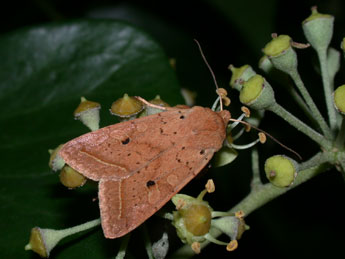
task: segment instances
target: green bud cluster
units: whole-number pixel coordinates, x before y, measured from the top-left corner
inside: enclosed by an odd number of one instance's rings
[[[242,212],[234,215],[226,212],[214,212],[213,210],[207,202],[203,200],[203,196],[208,192],[214,192],[214,185],[212,180],[209,180],[204,191],[201,192],[197,198],[182,194],[178,194],[173,197],[172,201],[175,205],[177,210],[173,212],[172,223],[176,230],[178,235],[182,242],[189,244],[196,253],[200,253],[200,243],[201,243],[207,240],[216,244],[224,245],[228,251],[232,251],[236,249],[238,244],[237,240],[241,238],[243,232],[249,228],[245,223],[243,218],[244,214]],[[223,242],[216,239],[210,234],[215,230],[220,231],[229,236],[231,240],[230,243]]]

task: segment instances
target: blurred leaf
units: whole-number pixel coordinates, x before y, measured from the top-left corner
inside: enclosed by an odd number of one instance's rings
[[[97,186],[91,183],[80,189],[73,191],[66,190],[59,182],[57,174],[52,174],[47,165],[49,156],[47,150],[88,131],[81,123],[73,120],[72,113],[80,101],[80,96],[84,96],[88,99],[100,102],[103,107],[101,114],[102,126],[116,121],[109,113],[108,109],[113,101],[126,93],[152,99],[157,93],[166,101],[173,105],[182,102],[177,81],[165,55],[159,46],[143,32],[124,23],[111,21],[79,21],[69,23],[49,25],[25,29],[5,36],[0,39],[0,101],[2,109],[0,115],[0,153],[2,164],[0,175],[0,227],[3,233],[0,238],[0,247],[3,258],[32,258],[32,253],[24,251],[24,246],[28,241],[30,229],[35,226],[58,229],[72,226],[99,217],[98,205],[92,199],[97,197]],[[57,258],[98,258],[113,257],[116,253],[117,241],[104,239],[100,228],[68,239],[51,254]],[[87,240],[82,240],[85,235]]]
[[[249,0],[234,1],[224,0],[204,0],[215,7],[229,19],[237,28],[241,32],[249,47],[251,47],[254,52],[259,55],[261,54],[261,48],[270,40],[270,36],[274,31],[274,20],[276,12],[276,0],[261,1]]]

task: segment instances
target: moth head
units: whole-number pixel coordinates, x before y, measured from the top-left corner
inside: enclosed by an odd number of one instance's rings
[[[229,111],[227,110],[221,110],[223,111],[219,111],[218,113],[222,118],[224,122],[225,127],[226,126],[231,118],[231,115]]]

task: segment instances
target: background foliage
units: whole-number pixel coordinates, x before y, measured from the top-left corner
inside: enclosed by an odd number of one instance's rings
[[[189,1],[96,1],[34,0],[30,1],[11,1],[10,5],[1,9],[4,21],[0,26],[0,101],[2,109],[0,115],[0,155],[1,159],[0,182],[0,228],[3,233],[0,237],[0,255],[5,258],[37,258],[32,253],[23,251],[31,228],[37,225],[44,228],[64,228],[98,217],[98,207],[92,200],[96,196],[96,186],[90,184],[78,191],[68,191],[60,185],[56,174],[52,174],[48,167],[48,149],[86,132],[86,128],[72,119],[72,112],[78,103],[81,95],[100,102],[103,106],[101,122],[103,126],[114,122],[107,110],[111,102],[125,93],[151,98],[158,94],[173,105],[182,102],[179,92],[180,85],[198,92],[197,104],[210,107],[215,98],[213,82],[192,39],[199,39],[221,86],[227,86],[230,76],[227,66],[231,63],[237,66],[248,63],[255,67],[261,55],[261,49],[270,38],[271,31],[291,35],[295,41],[305,42],[300,25],[302,20],[310,14],[310,7],[317,3],[320,12],[333,14],[335,18],[335,33],[332,45],[337,48],[344,35],[344,4],[341,0],[321,1],[223,1],[219,0]],[[244,234],[238,249],[230,256],[241,257],[255,254],[271,257],[289,258],[296,255],[305,256],[336,256],[343,254],[344,234],[343,208],[344,188],[342,177],[336,172],[328,172],[293,190],[250,215],[246,222],[253,228]],[[226,210],[238,202],[249,191],[250,169],[248,152],[241,152],[239,158],[232,164],[224,168],[209,171],[193,181],[184,191],[196,195],[210,176],[215,180],[217,191],[207,197],[216,210]],[[110,258],[115,256],[119,244],[117,240],[104,240],[100,228],[65,240],[51,255],[57,258]],[[305,158],[309,157],[318,149],[312,143],[272,115],[266,114],[261,127],[300,153]],[[320,106],[324,107],[321,91],[321,83],[314,70],[315,57],[311,49],[298,52],[302,77]],[[262,159],[279,152],[284,153],[276,144],[270,142],[259,148]],[[139,230],[129,246],[134,258],[144,252]],[[295,114],[300,115],[289,102],[285,92],[279,89],[279,82],[275,82],[278,100]],[[206,258],[216,253],[220,256],[228,255],[224,248],[211,245],[199,257]],[[239,112],[237,93],[231,91],[230,96],[233,102],[230,109],[235,117]],[[171,69],[168,63],[168,57],[177,58],[176,73]],[[336,79],[336,86],[344,83],[344,66]],[[157,219],[150,221],[149,230],[155,233]],[[180,244],[178,240],[173,240],[172,249]],[[175,231],[167,226],[168,231]]]

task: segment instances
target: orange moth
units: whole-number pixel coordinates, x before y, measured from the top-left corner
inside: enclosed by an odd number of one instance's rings
[[[196,106],[188,109],[170,108],[160,113],[108,126],[76,138],[64,144],[59,153],[68,165],[88,178],[99,182],[99,204],[103,231],[106,238],[117,238],[126,234],[140,225],[164,205],[203,169],[215,153],[222,147],[226,134],[226,126],[230,119],[230,113],[226,110],[215,112],[208,108]]]

